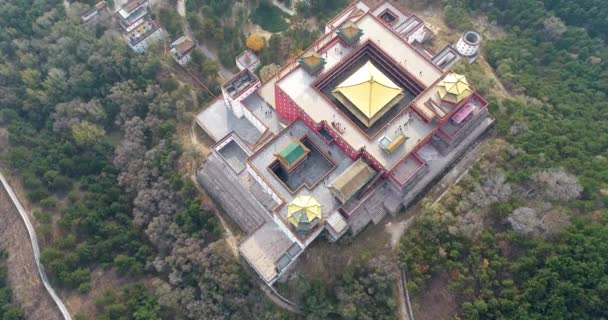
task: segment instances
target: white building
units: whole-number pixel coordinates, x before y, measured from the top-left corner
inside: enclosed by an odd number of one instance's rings
[[[480,47],[481,37],[477,32],[471,31],[466,31],[458,41],[455,46],[458,52],[462,55],[466,57],[472,57],[476,56],[479,48]]]
[[[148,14],[148,11],[150,7],[150,3],[149,0],[131,0],[124,5],[117,13],[119,18],[119,23],[122,28],[127,34],[145,22],[144,16],[145,18]]]
[[[261,62],[259,58],[255,53],[248,49],[236,57],[235,61],[238,68],[242,71],[245,69],[249,69],[251,72],[255,72],[255,71],[259,66]]]
[[[98,20],[98,17],[101,10],[105,9],[106,5],[104,1],[100,1],[89,9],[81,14],[81,22],[83,23],[87,23],[89,22]]]
[[[250,69],[245,69],[236,75],[222,86],[221,90],[222,90],[224,101],[226,106],[237,118],[241,118],[245,117],[253,126],[261,132],[265,132],[266,128],[262,122],[250,111],[243,105],[243,101],[258,89],[261,85],[260,81]]]
[[[191,55],[192,51],[195,47],[194,41],[190,37],[182,36],[176,40],[171,44],[171,48],[170,53],[176,62],[182,66],[188,64],[191,60]]]
[[[163,31],[158,22],[154,20],[150,20],[143,23],[137,28],[126,34],[125,36],[127,43],[131,49],[138,53],[143,53],[149,46],[152,43],[162,39],[163,37]]]

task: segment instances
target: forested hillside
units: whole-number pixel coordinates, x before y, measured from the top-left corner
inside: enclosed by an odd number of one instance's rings
[[[95,288],[90,276],[94,270],[117,273],[125,284],[125,288],[113,288],[95,301],[100,319],[156,319],[160,318],[225,319],[248,319],[271,312],[261,294],[219,237],[218,225],[209,208],[202,208],[198,192],[189,178],[177,173],[177,162],[185,156],[176,138],[176,127],[190,125],[192,111],[199,108],[192,100],[189,87],[161,75],[167,73],[167,57],[152,49],[148,55],[136,55],[129,50],[121,37],[101,24],[92,29],[83,27],[78,17],[84,8],[74,3],[66,13],[61,1],[33,1],[9,0],[0,3],[0,110],[0,126],[7,129],[10,146],[1,150],[2,162],[20,179],[30,202],[44,210],[36,214],[46,243],[41,258],[54,284],[66,294],[86,293]],[[144,278],[154,278],[154,286],[135,285]],[[81,318],[94,317],[90,314],[80,314]]]
[[[596,319],[608,316],[608,309],[601,301],[607,300],[608,251],[607,240],[608,228],[608,100],[608,48],[601,38],[606,36],[605,14],[608,4],[604,1],[541,1],[533,0],[497,1],[455,0],[451,5],[462,10],[461,19],[483,14],[506,30],[506,37],[484,42],[486,56],[501,81],[514,97],[490,96],[492,113],[497,119],[497,139],[490,144],[484,157],[458,186],[453,186],[441,203],[424,202],[425,214],[403,238],[401,244],[401,260],[411,279],[410,287],[419,294],[438,276],[447,275],[451,289],[460,304],[459,313],[465,319]]]
[[[25,319],[23,312],[16,306],[12,302],[11,291],[8,286],[6,274],[6,269],[5,264],[7,256],[6,252],[0,250],[0,319],[13,320],[18,320]]]

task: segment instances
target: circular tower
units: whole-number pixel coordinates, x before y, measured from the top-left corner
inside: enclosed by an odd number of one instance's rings
[[[458,41],[456,44],[456,50],[462,55],[466,57],[471,57],[476,55],[478,51],[480,44],[481,40],[481,36],[479,33],[472,31],[466,31]]]

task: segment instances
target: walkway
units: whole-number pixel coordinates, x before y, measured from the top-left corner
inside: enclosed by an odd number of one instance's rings
[[[65,320],[70,320],[72,319],[66,307],[54,290],[49,282],[43,266],[40,261],[40,251],[36,233],[32,224],[26,211],[19,201],[19,200],[3,174],[0,171],[0,179],[14,205],[18,210],[21,217],[27,229],[32,247],[35,261],[38,272],[45,288],[60,310]]]
[[[291,16],[294,16],[296,12],[295,11],[291,9],[286,7],[284,4],[277,0],[273,0],[273,4],[287,14]]]

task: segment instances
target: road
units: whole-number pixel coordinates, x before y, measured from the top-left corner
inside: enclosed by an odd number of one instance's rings
[[[35,263],[42,282],[45,288],[61,312],[65,320],[70,320],[72,319],[66,307],[54,290],[49,282],[43,266],[40,261],[40,251],[36,233],[34,228],[25,209],[21,204],[15,193],[4,176],[0,171],[0,179],[10,198],[14,205],[17,209],[27,229],[34,256]]]

